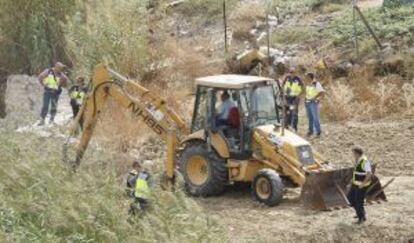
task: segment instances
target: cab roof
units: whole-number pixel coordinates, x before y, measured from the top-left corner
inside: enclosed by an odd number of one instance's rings
[[[204,86],[217,88],[234,89],[239,89],[244,88],[251,85],[258,84],[264,84],[268,81],[273,81],[273,79],[265,77],[254,76],[242,75],[237,75],[231,74],[229,75],[219,75],[203,77],[196,79],[196,85],[200,86]]]

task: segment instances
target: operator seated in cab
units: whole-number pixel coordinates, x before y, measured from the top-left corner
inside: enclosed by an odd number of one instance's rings
[[[232,112],[233,114],[234,112],[237,108],[236,104],[230,99],[230,95],[226,89],[221,95],[221,103],[219,107],[218,108],[216,115],[216,126],[218,127],[222,127],[231,126],[231,122],[230,120],[234,115],[229,114]]]

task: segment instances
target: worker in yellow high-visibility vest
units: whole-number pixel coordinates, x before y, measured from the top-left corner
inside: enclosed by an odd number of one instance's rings
[[[296,74],[295,68],[289,68],[289,74],[285,78],[282,86],[285,95],[286,107],[285,121],[285,125],[291,127],[297,132],[299,119],[298,118],[300,99],[301,94],[303,93],[304,87],[302,80]]]
[[[142,165],[138,162],[136,160],[133,164],[133,171],[131,171],[127,182],[129,186],[133,186],[134,190],[133,195],[135,203],[131,204],[130,213],[135,214],[137,209],[139,205],[139,210],[145,210],[148,206],[148,202],[151,192],[149,183],[151,175],[150,174],[150,167],[151,161],[145,161]],[[130,174],[134,174],[133,176]]]
[[[57,106],[59,97],[62,91],[62,87],[66,87],[67,80],[68,80],[66,76],[63,72],[65,67],[65,65],[58,61],[54,66],[54,67],[46,69],[40,74],[39,73],[38,79],[41,84],[44,88],[43,99],[43,103],[40,116],[41,118],[40,122],[37,124],[41,126],[45,124],[45,119],[49,110],[50,105],[50,123],[53,123],[55,116],[57,112]]]
[[[354,147],[352,150],[353,156],[355,161],[352,182],[351,189],[348,195],[348,199],[351,205],[355,210],[356,214],[356,218],[358,218],[357,224],[360,224],[366,221],[366,215],[364,207],[364,202],[367,190],[370,185],[371,185],[372,171],[371,163],[364,154],[363,148],[358,147]]]
[[[76,84],[72,86],[69,90],[70,102],[70,104],[72,108],[73,113],[73,117],[77,117],[76,116],[79,111],[80,107],[82,104],[85,97],[87,91],[87,87],[85,86],[85,82],[83,77],[78,77],[76,81]]]
[[[141,165],[138,161],[134,160],[132,164],[132,168],[129,173],[126,179],[126,184],[127,188],[126,189],[128,197],[135,198],[134,193],[135,195],[135,187],[138,174],[142,169]]]
[[[309,137],[315,134],[317,138],[321,135],[320,114],[320,99],[324,96],[325,92],[322,86],[315,78],[314,73],[307,73],[305,76],[305,84],[306,82],[305,91],[305,106],[308,119],[308,131],[307,136]]]

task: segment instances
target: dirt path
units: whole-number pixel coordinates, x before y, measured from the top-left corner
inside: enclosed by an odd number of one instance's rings
[[[355,145],[359,145],[365,148],[368,155],[373,162],[377,164],[378,168],[377,172],[381,175],[390,176],[402,176],[400,175],[414,176],[414,165],[413,161],[414,155],[414,119],[401,119],[393,121],[381,121],[370,123],[349,122],[345,124],[329,124],[324,126],[324,134],[322,139],[312,141],[318,151],[320,151],[330,162],[338,164],[350,164],[349,160],[351,148]]]
[[[390,202],[372,205],[367,208],[368,222],[361,227],[354,225],[354,213],[352,209],[346,209],[327,212],[316,212],[303,209],[298,198],[299,190],[288,191],[288,195],[279,206],[271,208],[260,205],[253,200],[248,190],[242,189],[230,191],[221,197],[202,199],[198,201],[213,215],[217,217],[220,222],[227,230],[231,242],[352,242],[406,242],[410,239],[414,239],[414,208],[412,204],[414,197],[414,177],[398,177],[396,181],[389,187],[387,195]]]
[[[409,238],[414,240],[414,207],[412,203],[414,199],[414,167],[412,159],[414,155],[414,133],[412,120],[402,120],[397,122],[379,122],[372,124],[361,123],[329,124],[324,126],[325,135],[323,139],[313,141],[314,145],[330,159],[342,164],[349,159],[350,154],[346,152],[355,144],[362,144],[367,147],[368,152],[378,164],[378,170],[383,182],[388,180],[392,175],[398,178],[386,189],[389,203],[376,204],[368,207],[367,212],[369,219],[368,223],[361,227],[354,225],[354,212],[350,209],[327,212],[317,212],[306,210],[302,207],[299,199],[300,189],[288,189],[282,204],[276,207],[269,208],[259,204],[252,199],[248,185],[230,189],[223,196],[214,198],[198,199],[200,203],[226,227],[230,238],[230,242],[369,242],[409,242]]]

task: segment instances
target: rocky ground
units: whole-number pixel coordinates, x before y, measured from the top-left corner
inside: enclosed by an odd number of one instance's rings
[[[69,102],[69,97],[65,89],[60,96],[58,107],[58,112],[55,118],[55,124],[48,124],[49,113],[48,115],[45,126],[37,126],[42,103],[43,89],[36,78],[25,75],[14,75],[9,78],[6,93],[7,116],[6,120],[0,120],[0,125],[4,122],[10,127],[21,133],[34,133],[42,137],[49,137],[64,138],[65,130],[65,126],[72,120],[72,111]]]

